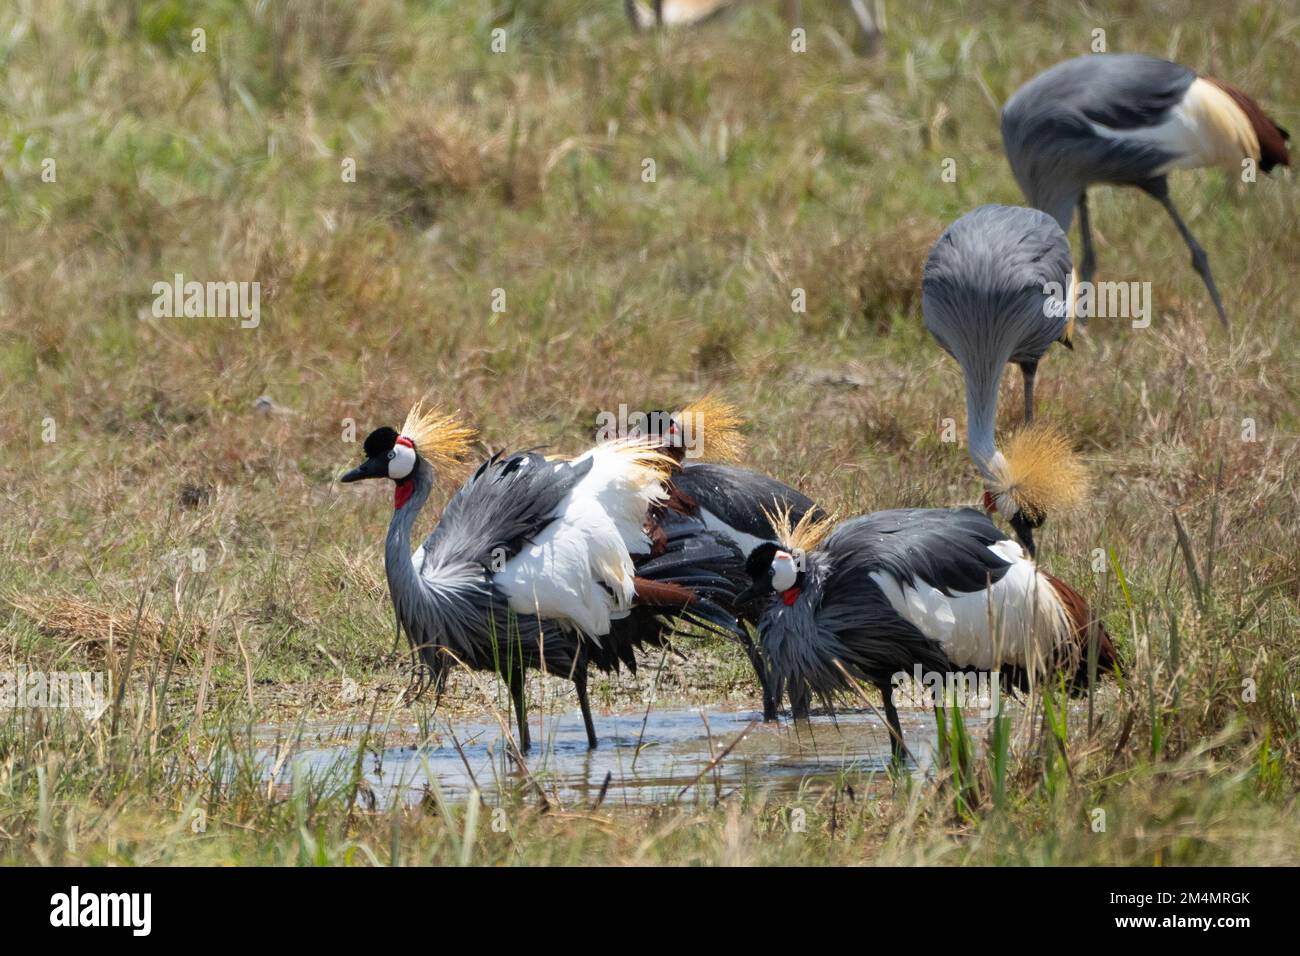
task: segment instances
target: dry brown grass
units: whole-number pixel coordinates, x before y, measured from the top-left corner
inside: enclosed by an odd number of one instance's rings
[[[426,227],[442,219],[442,208],[449,198],[463,197],[482,191],[511,206],[524,206],[536,200],[541,188],[544,158],[539,155],[517,116],[508,119],[502,127],[488,130],[463,109],[416,110],[395,122],[395,127],[376,140],[367,162],[367,173],[373,177],[371,191],[380,204],[395,216]]]
[[[177,623],[165,621],[150,608],[139,606],[134,609],[101,605],[70,594],[46,593],[39,595],[12,593],[5,598],[6,602],[27,616],[41,633],[57,642],[60,648],[59,661],[88,662],[95,663],[127,655],[134,644],[136,653],[150,659],[167,655],[178,645],[187,648],[191,657],[204,632],[203,626],[192,622]]]

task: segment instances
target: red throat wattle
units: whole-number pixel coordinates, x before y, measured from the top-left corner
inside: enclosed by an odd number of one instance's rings
[[[986,490],[983,496],[983,506],[987,513],[992,514],[997,512],[996,500],[990,492]]]
[[[782,592],[782,598],[785,606],[792,606],[797,600],[801,592],[801,588],[797,587],[793,587]]]
[[[404,479],[399,480],[395,483],[394,496],[394,509],[397,510],[404,506],[410,498],[414,490],[414,479],[409,477]]]

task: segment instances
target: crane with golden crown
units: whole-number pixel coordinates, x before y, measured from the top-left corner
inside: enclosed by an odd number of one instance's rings
[[[778,541],[761,544],[746,559],[751,584],[740,600],[757,599],[760,646],[769,667],[773,694],[795,700],[817,696],[830,706],[860,680],[881,689],[894,759],[901,762],[907,752],[893,695],[899,676],[911,677],[917,668],[948,686],[951,672],[972,670],[994,672],[1022,689],[1049,675],[1063,674],[1072,691],[1088,685],[1095,675],[1118,670],[1118,657],[1107,633],[1077,591],[1038,567],[1025,550],[976,509],[919,508],[883,511],[839,522],[807,514],[795,523],[785,514],[773,515]]]
[[[1055,341],[1071,346],[1073,281],[1069,246],[1065,234],[1049,215],[1034,209],[987,205],[962,216],[946,229],[929,252],[922,279],[922,303],[925,325],[942,348],[960,364],[966,391],[968,453],[986,481],[985,510],[1003,514],[1031,555],[1035,553],[1033,532],[1051,511],[1076,503],[1086,490],[1086,475],[1060,430],[1035,423],[1033,389],[1039,361]],[[1010,362],[1020,367],[1024,383],[1025,424],[1001,450],[995,440],[998,392],[1004,369]]]
[[[671,507],[701,520],[705,528],[735,545],[742,559],[761,543],[775,541],[779,529],[772,522],[773,513],[784,513],[799,522],[807,513],[818,519],[826,515],[808,496],[778,480],[734,464],[744,455],[743,417],[733,404],[711,393],[672,413],[652,413],[650,421],[660,423],[660,429],[651,437],[658,440],[658,448],[674,462],[669,484]],[[771,693],[766,666],[755,643],[743,632],[740,640],[754,668],[762,690],[764,719],[769,721],[777,719],[780,697]],[[757,609],[753,604],[737,603],[728,606],[742,624],[758,625]],[[807,716],[808,700],[792,697],[792,715],[797,718]],[[714,569],[730,577],[742,568],[739,561],[733,570],[729,563]]]
[[[591,748],[598,744],[586,689],[589,665],[608,672],[632,661],[637,644],[661,641],[661,622],[679,620],[733,634],[736,620],[723,606],[734,603],[737,584],[711,568],[740,560],[735,548],[680,512],[656,510],[668,500],[667,481],[673,461],[644,440],[607,441],[574,458],[548,459],[537,453],[496,454],[482,463],[451,497],[432,533],[412,555],[409,544],[414,525],[439,476],[453,472],[468,452],[474,433],[455,417],[417,402],[400,430],[379,427],[364,440],[365,461],[339,480],[388,479],[394,483],[394,511],[385,540],[385,571],[398,625],[424,662],[439,693],[453,664],[500,673],[510,687],[522,752],[530,748],[523,678],[530,667],[573,680]]]
[[[1240,173],[1244,164],[1255,164],[1266,174],[1279,165],[1289,165],[1288,134],[1248,94],[1233,85],[1164,59],[1134,53],[1104,53],[1076,57],[1051,67],[1027,82],[1005,104],[1000,121],[1004,146],[1014,174],[1030,204],[1050,214],[1063,231],[1068,231],[1077,207],[1082,241],[1081,280],[1091,284],[1096,263],[1087,203],[1087,188],[1101,183],[1136,186],[1163,206],[1191,253],[1192,266],[1204,282],[1224,328],[1229,322],[1206,255],[1179,213],[1169,193],[1168,173],[1181,168],[1223,166]]]

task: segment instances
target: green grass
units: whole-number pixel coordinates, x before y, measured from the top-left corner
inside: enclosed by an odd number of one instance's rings
[[[1217,170],[1179,174],[1174,197],[1210,256],[1234,326],[1226,337],[1174,231],[1153,202],[1130,191],[1094,191],[1100,279],[1152,281],[1157,316],[1148,330],[1097,320],[1071,352],[1053,350],[1038,373],[1040,413],[1070,430],[1095,474],[1092,500],[1042,529],[1042,561],[1097,605],[1130,664],[1124,680],[1090,700],[1093,717],[1038,700],[995,740],[977,740],[959,771],[858,789],[813,787],[795,799],[746,790],[721,804],[637,812],[512,804],[504,835],[462,806],[367,812],[348,787],[271,789],[251,776],[214,779],[213,754],[250,754],[249,726],[321,714],[387,714],[406,683],[381,569],[388,494],[331,482],[359,452],[344,434],[396,422],[423,392],[471,417],[491,447],[582,448],[598,409],[675,407],[712,389],[740,404],[750,421],[747,463],[797,485],[840,513],[974,501],[980,487],[962,447],[939,440],[944,418],[965,426],[960,375],[920,326],[919,277],[926,250],[945,224],[979,203],[1020,201],[1000,146],[996,105],[1038,70],[1085,49],[1099,26],[1113,49],[1164,54],[1251,91],[1285,127],[1300,128],[1292,77],[1298,36],[1288,4],[892,3],[881,57],[844,56],[830,35],[851,36],[841,4],[805,2],[811,51],[793,55],[772,3],[755,3],[703,30],[664,37],[630,35],[617,3],[178,0],[23,0],[0,11],[0,590],[27,610],[0,603],[0,668],[105,670],[129,693],[95,724],[61,711],[0,711],[0,861],[20,863],[278,862],[1295,863],[1300,774],[1297,448],[1300,352],[1296,347],[1300,244],[1293,177],[1284,173],[1248,186]],[[262,323],[148,318],[152,285],[174,275],[262,283]],[[758,698],[739,651],[708,645],[667,666],[660,696],[703,702]],[[651,689],[656,660],[639,673],[595,682],[592,699],[635,709]],[[498,709],[500,691],[458,677],[445,704],[451,716]],[[575,706],[564,682],[533,680],[532,693],[556,708]],[[1202,581],[1196,593],[1169,512],[1179,511]],[[1004,428],[1018,419],[1018,384],[1007,384]],[[489,52],[492,28],[507,29],[508,53]],[[358,681],[360,701],[341,701],[343,677]],[[807,313],[790,311],[793,288],[807,290]],[[190,50],[193,27],[206,29],[206,53]],[[957,182],[940,180],[943,159],[957,160]],[[807,813],[806,833],[787,826],[794,808]],[[491,312],[493,289],[505,289],[506,312]]]

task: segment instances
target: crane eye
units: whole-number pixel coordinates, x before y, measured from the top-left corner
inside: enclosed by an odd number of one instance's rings
[[[397,456],[395,450],[390,450],[387,455],[387,459],[391,461]]]

